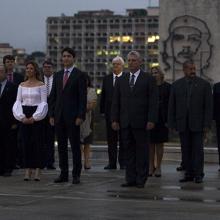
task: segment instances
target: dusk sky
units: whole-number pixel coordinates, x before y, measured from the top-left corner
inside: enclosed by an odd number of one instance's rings
[[[46,45],[46,18],[50,16],[59,16],[63,13],[68,16],[71,16],[75,13],[80,10],[89,10],[108,9],[112,10],[117,14],[125,14],[125,10],[129,8],[147,8],[149,2],[151,2],[151,6],[158,6],[158,0],[124,0],[120,1],[116,0],[0,0],[0,43],[9,43],[15,48],[25,48],[28,53],[38,50],[39,51],[45,51]]]

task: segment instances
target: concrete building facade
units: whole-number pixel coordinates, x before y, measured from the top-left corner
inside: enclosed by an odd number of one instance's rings
[[[146,9],[129,9],[126,11],[126,15],[115,15],[111,10],[87,11],[79,11],[76,15],[72,16],[48,17],[46,22],[47,28],[47,55],[56,65],[58,70],[61,66],[61,52],[64,47],[72,47],[77,53],[76,64],[80,69],[88,73],[91,77],[96,88],[100,88],[102,83],[102,78],[111,71],[111,62],[114,57],[118,55],[122,56],[126,61],[126,57],[129,51],[134,50],[138,51],[144,59],[143,62],[143,69],[147,71],[150,66],[158,65],[158,42],[159,38],[158,31],[158,8],[153,7]]]
[[[208,80],[209,82],[214,83],[220,81],[220,73],[219,75],[220,64],[219,60],[220,54],[219,40],[220,36],[220,13],[219,15],[220,7],[220,0],[161,0],[160,3],[159,33],[160,37],[160,64],[166,73],[166,78],[171,82],[177,79],[183,75],[182,70],[182,64],[184,60],[191,59],[197,64],[197,74]]]

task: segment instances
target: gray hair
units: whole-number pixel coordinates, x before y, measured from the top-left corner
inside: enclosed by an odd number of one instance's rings
[[[112,63],[116,61],[120,61],[122,65],[124,65],[124,61],[122,57],[118,56],[117,56],[113,58]]]
[[[127,56],[127,58],[130,56],[135,56],[140,60],[141,60],[141,56],[139,52],[135,51],[130,51]]]

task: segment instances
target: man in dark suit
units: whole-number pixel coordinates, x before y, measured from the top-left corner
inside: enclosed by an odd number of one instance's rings
[[[203,139],[205,134],[211,126],[212,118],[212,93],[210,84],[206,81],[200,77],[196,76],[196,68],[194,63],[190,61],[186,61],[183,65],[183,71],[185,76],[178,80],[174,82],[171,88],[170,100],[169,101],[168,119],[169,127],[178,131],[179,133],[181,144],[183,157],[183,161],[185,166],[185,177],[179,181],[184,182],[193,181],[193,180],[197,183],[201,183],[203,180],[204,172],[203,174],[204,162]]]
[[[1,142],[0,147],[0,175],[7,176],[11,176],[12,171],[14,167],[15,161],[15,157],[13,157],[15,150],[15,148],[13,140],[14,129],[16,128],[16,121],[14,117],[13,118],[12,109],[13,105],[16,99],[16,93],[17,93],[15,85],[7,80],[7,75],[5,70],[3,66],[1,64],[0,67],[0,138]]]
[[[106,76],[103,80],[102,90],[100,104],[100,113],[105,115],[106,123],[107,138],[108,148],[108,153],[109,161],[108,165],[103,168],[106,169],[116,169],[117,167],[117,154],[118,156],[118,160],[120,165],[120,169],[125,169],[125,150],[122,143],[121,138],[121,134],[120,130],[118,131],[113,130],[111,126],[111,108],[113,95],[113,91],[115,83],[118,78],[122,76],[123,72],[124,61],[122,57],[116,56],[112,61],[113,69],[113,73],[110,74]],[[117,151],[118,141],[119,143],[119,154]]]
[[[73,177],[72,184],[79,184],[82,165],[81,161],[80,138],[80,126],[85,118],[87,99],[87,91],[86,80],[83,73],[78,69],[74,66],[75,58],[75,52],[70,48],[64,48],[62,51],[62,60],[64,69],[56,73],[55,73],[51,92],[50,96],[49,109],[50,121],[51,125],[55,125],[55,129],[57,137],[58,144],[59,160],[59,165],[61,172],[58,178],[53,182],[57,183],[66,182],[68,181],[68,138],[70,143],[72,151],[73,164],[72,177]]]
[[[48,114],[44,120],[44,124],[45,132],[44,131],[45,137],[44,136],[45,146],[45,154],[46,152],[45,159],[45,165],[47,169],[56,169],[54,165],[55,159],[54,154],[55,156],[55,148],[54,144],[55,140],[55,129],[53,125],[52,127],[49,121],[49,116]],[[43,80],[46,86],[47,92],[47,100],[49,104],[50,100],[49,102],[53,81],[53,76],[54,72],[53,67],[53,63],[50,61],[45,61],[43,64]]]
[[[15,84],[16,88],[18,88],[19,84],[24,81],[24,77],[20,74],[14,71],[15,64],[15,60],[14,56],[10,55],[5,55],[3,58],[3,62],[6,72],[7,76],[7,80]],[[14,166],[15,168],[19,168],[22,164],[22,152],[20,144],[19,124],[18,120],[17,122],[16,125],[11,133],[12,138],[14,147],[14,152],[12,152],[11,157],[14,158],[16,158]],[[9,171],[8,176],[10,176],[10,172]],[[15,159],[11,159],[13,160]],[[7,175],[6,173],[5,175]]]
[[[117,81],[115,86],[112,107],[112,127],[115,131],[121,129],[122,141],[126,148],[126,182],[120,186],[125,187],[137,186],[139,188],[143,188],[148,176],[149,164],[148,131],[152,129],[157,121],[158,109],[158,91],[155,80],[153,77],[148,74],[143,72],[140,68],[142,61],[139,53],[135,51],[131,51],[128,55],[128,65],[130,72],[122,75]]]
[[[5,67],[7,75],[8,82],[9,81],[13,83],[18,87],[19,84],[24,81],[24,77],[20,74],[16,72],[14,72],[15,60],[15,58],[11,55],[7,55],[3,57],[3,63]]]
[[[220,82],[219,82],[215,84],[214,83],[213,90],[213,119],[215,120],[216,124],[216,128],[217,144],[218,148],[219,162],[219,167],[220,165]],[[218,171],[220,172],[220,168]]]

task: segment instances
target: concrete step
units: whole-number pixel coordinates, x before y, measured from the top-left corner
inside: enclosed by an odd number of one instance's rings
[[[181,159],[181,152],[180,145],[177,143],[166,143],[164,149],[164,155],[163,160],[170,161],[180,161]],[[107,145],[103,144],[101,145],[91,145],[91,146],[92,156],[91,154],[92,159],[106,159],[108,158]],[[218,151],[216,147],[208,146],[209,147],[205,147],[204,149],[205,159],[204,157],[205,162],[210,163],[218,163]]]

